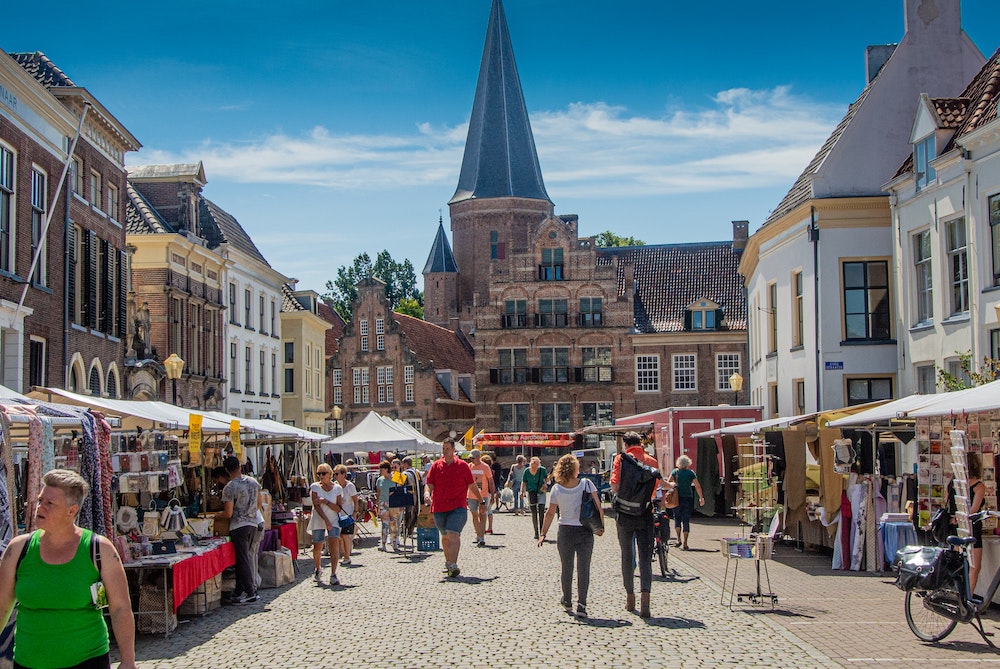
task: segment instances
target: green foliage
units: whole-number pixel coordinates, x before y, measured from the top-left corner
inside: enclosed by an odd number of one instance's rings
[[[978,370],[972,370],[972,358],[971,349],[964,352],[955,351],[959,358],[962,374],[958,376],[953,375],[943,368],[938,367],[937,371],[938,385],[942,387],[949,392],[984,385],[997,379],[1000,374],[1000,361],[985,356]]]
[[[408,297],[405,297],[400,300],[399,304],[395,310],[396,312],[411,316],[422,320],[424,316],[424,312],[423,305],[416,299]]]
[[[373,263],[368,253],[362,253],[355,258],[351,266],[338,268],[336,279],[326,283],[327,294],[323,297],[333,301],[334,309],[346,320],[350,320],[352,306],[357,297],[356,284],[365,278],[376,278],[386,283],[386,297],[392,309],[397,311],[404,300],[408,300],[407,309],[414,309],[414,303],[422,319],[422,307],[423,295],[417,288],[417,280],[414,268],[410,260],[406,259],[401,263],[394,261],[388,251],[382,250]]]
[[[645,242],[638,240],[633,237],[626,237],[620,236],[608,230],[601,233],[595,236],[595,242],[598,247],[606,248],[615,247],[644,246]]]

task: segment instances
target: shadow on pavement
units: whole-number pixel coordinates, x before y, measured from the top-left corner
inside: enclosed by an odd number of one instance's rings
[[[772,609],[765,607],[760,608],[736,608],[735,611],[750,614],[765,614],[784,617],[788,617],[813,619],[817,616],[800,612],[796,612],[788,609]]]
[[[938,643],[924,643],[923,645],[929,648],[938,648],[958,651],[970,653],[995,655],[1000,654],[1000,648],[991,648],[983,641],[956,641],[950,642],[946,640]]]
[[[671,629],[705,629],[705,623],[699,620],[684,618],[662,617],[653,617],[643,620],[649,626],[661,627]]]
[[[443,577],[440,582],[445,583],[462,583],[472,585],[478,585],[491,582],[498,579],[497,575],[489,578],[484,578],[473,576],[463,576],[461,575],[453,578]]]
[[[697,580],[700,580],[701,577],[696,575],[692,576],[685,576],[674,570],[668,570],[668,574],[665,577],[654,574],[653,579],[658,582],[677,583],[686,583]]]
[[[633,623],[627,620],[619,619],[609,619],[589,617],[585,619],[573,618],[571,620],[575,620],[577,623],[593,627],[613,629],[614,628],[629,627],[633,625]]]

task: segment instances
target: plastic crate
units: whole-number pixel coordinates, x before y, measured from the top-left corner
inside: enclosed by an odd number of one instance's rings
[[[419,551],[436,551],[440,550],[439,534],[437,529],[425,528],[416,528],[417,540],[417,546]]]
[[[755,541],[751,539],[737,538],[720,538],[721,550],[726,557],[735,558],[750,559],[754,557]]]

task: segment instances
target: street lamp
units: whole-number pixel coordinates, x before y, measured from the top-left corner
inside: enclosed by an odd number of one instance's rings
[[[331,410],[330,414],[327,421],[333,425],[327,425],[327,433],[334,437],[340,436],[340,423],[342,416],[342,409],[339,405],[334,405]]]
[[[742,387],[744,379],[738,372],[734,372],[729,378],[728,381],[730,389],[734,392],[734,405],[738,405],[738,394]]]
[[[173,404],[177,406],[177,380],[181,377],[185,363],[176,353],[173,353],[165,360],[163,364],[166,371],[167,378],[171,380],[172,384],[172,394]]]

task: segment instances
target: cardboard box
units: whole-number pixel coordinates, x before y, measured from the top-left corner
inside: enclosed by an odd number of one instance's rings
[[[222,575],[218,574],[205,582],[183,601],[177,611],[178,615],[202,615],[220,607],[221,603],[222,581]]]
[[[295,581],[294,566],[290,552],[286,547],[275,551],[266,551],[262,553],[259,562],[260,588],[264,589],[280,587]]]

